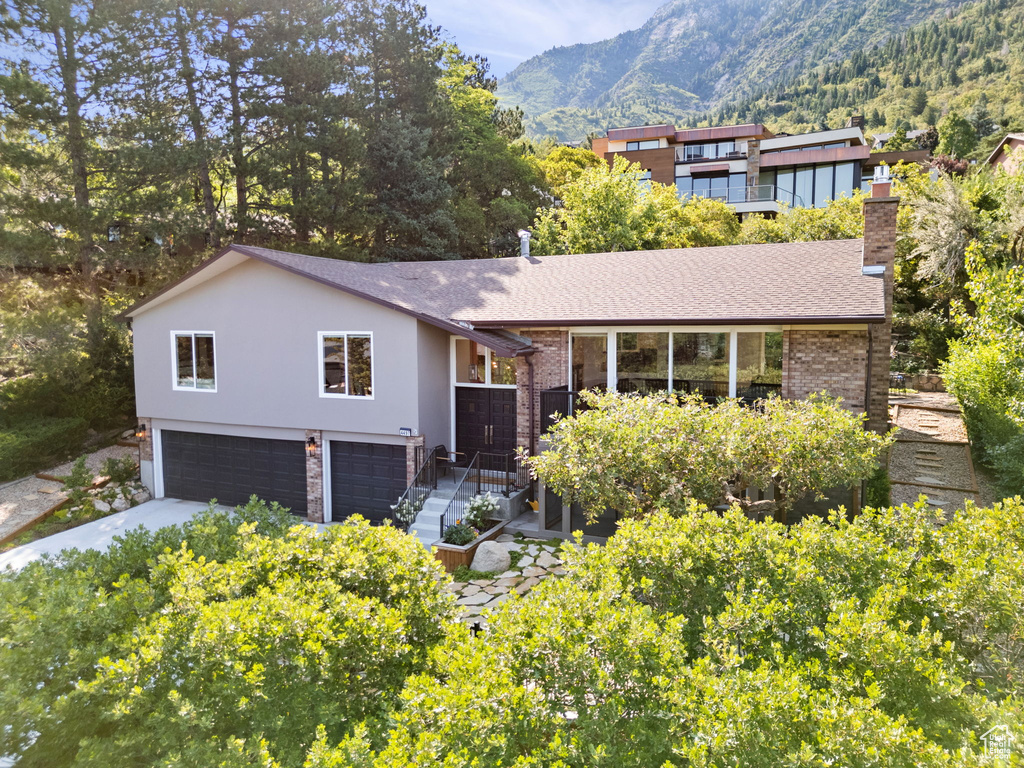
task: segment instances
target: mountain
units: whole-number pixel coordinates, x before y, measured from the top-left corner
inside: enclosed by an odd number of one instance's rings
[[[837,60],[884,41],[918,23],[941,17],[962,4],[961,0],[670,0],[641,27],[601,42],[555,48],[523,63],[500,82],[498,92],[505,106],[520,105],[529,117],[529,129],[536,135],[552,134],[562,139],[577,139],[590,130],[603,130],[612,125],[683,120],[689,115],[714,109],[727,100],[737,101],[821,62]]]
[[[955,109],[969,119],[981,141],[975,157],[983,157],[1005,133],[1024,129],[1024,4],[1018,0],[982,0],[964,6],[946,18],[924,22],[872,49],[856,52],[843,60],[821,63],[752,95],[720,103],[719,108],[701,117],[715,124],[753,121],[764,122],[776,130],[803,132],[825,124],[834,127],[845,122],[847,115],[857,112],[866,116],[868,131],[922,128],[935,124],[940,115]]]

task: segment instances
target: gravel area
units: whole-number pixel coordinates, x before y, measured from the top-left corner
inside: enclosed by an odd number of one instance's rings
[[[967,432],[959,414],[916,408],[899,407],[897,417],[897,425],[900,429],[897,435],[897,440],[919,440],[968,443]]]
[[[889,398],[890,405],[901,404],[906,404],[919,405],[931,408],[936,408],[960,411],[959,405],[955,398],[948,393],[941,393],[919,392],[919,393],[904,395],[904,396],[891,394]]]
[[[22,526],[32,521],[49,509],[67,498],[62,490],[63,486],[58,482],[39,479],[33,476],[9,484],[0,489],[0,540]],[[87,455],[86,465],[95,471],[99,470],[105,459],[112,457],[119,458],[126,455],[137,455],[137,448],[111,446]],[[69,474],[73,462],[69,462],[44,471],[56,476]]]
[[[925,488],[900,484],[893,482],[891,492],[891,502],[895,505],[916,503],[920,495],[925,495],[928,503],[935,508],[940,508],[950,516],[956,511],[962,511],[966,500],[971,500],[977,505],[979,501],[976,495],[959,492],[953,492],[947,489],[933,488]]]
[[[889,465],[890,479],[894,482],[912,482],[938,487],[951,487],[969,489],[974,488],[968,464],[968,445],[958,445],[910,443],[898,443],[893,447]]]

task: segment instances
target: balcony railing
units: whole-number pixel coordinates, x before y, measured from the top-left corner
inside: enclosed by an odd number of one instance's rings
[[[785,190],[778,191],[776,185],[760,185],[745,187],[732,187],[725,189],[695,190],[690,192],[680,192],[680,196],[684,199],[688,197],[698,197],[714,199],[733,205],[754,202],[783,202],[788,204],[792,207],[804,207],[803,198]]]
[[[676,162],[684,163],[699,162],[714,160],[736,160],[745,159],[747,155],[747,142],[713,142],[705,144],[684,146],[676,148]]]

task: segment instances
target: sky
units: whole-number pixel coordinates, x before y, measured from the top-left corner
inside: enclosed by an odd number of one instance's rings
[[[491,74],[502,77],[528,58],[554,47],[603,40],[624,31],[640,27],[665,0],[421,0],[426,7],[431,23],[442,26],[466,54],[483,54],[491,62]]]

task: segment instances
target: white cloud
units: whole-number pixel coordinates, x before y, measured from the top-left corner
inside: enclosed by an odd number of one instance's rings
[[[426,0],[428,15],[432,23],[442,26],[466,53],[486,55],[491,62],[494,75],[503,75],[528,58],[556,46],[563,46],[606,39],[626,30],[640,27],[664,0],[502,0]]]

